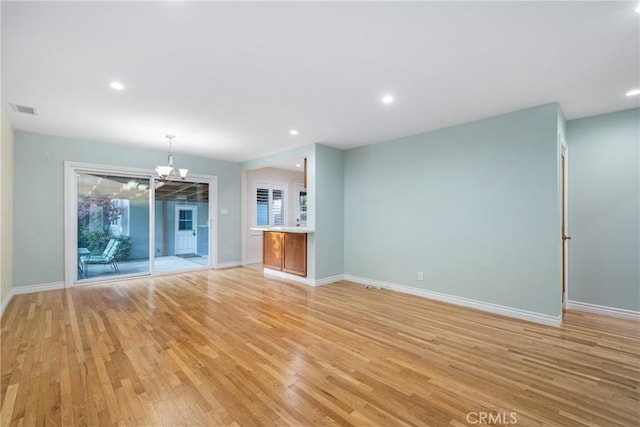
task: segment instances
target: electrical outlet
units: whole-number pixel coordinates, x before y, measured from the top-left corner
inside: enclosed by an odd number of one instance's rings
[[[417,274],[417,280],[418,280],[422,281],[424,278],[424,273],[422,271],[418,271]]]

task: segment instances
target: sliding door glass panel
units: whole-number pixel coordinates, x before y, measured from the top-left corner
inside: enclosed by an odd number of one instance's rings
[[[146,178],[84,173],[78,173],[77,178],[77,245],[78,265],[77,280],[97,280],[120,275],[149,274],[150,270],[149,255],[150,201],[150,179]]]
[[[209,184],[205,183],[182,181],[159,181],[155,181],[155,250],[154,271],[159,272],[177,271],[209,266]]]

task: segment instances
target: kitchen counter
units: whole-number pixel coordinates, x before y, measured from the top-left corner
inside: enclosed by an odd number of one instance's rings
[[[253,227],[251,231],[258,231],[262,232],[263,238],[263,267],[270,269],[305,277],[307,276],[307,235],[314,232],[314,230],[306,227]]]
[[[304,233],[308,234],[316,232],[315,230],[310,228],[305,227],[289,226],[291,227],[283,226],[275,226],[271,227],[251,227],[250,230],[253,231],[270,231],[274,232],[295,233]]]

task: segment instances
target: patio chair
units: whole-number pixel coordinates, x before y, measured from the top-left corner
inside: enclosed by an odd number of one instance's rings
[[[95,255],[83,257],[83,261],[85,272],[85,274],[88,278],[88,265],[95,264],[110,265],[113,270],[117,273],[120,273],[119,268],[115,256],[117,252],[120,242],[114,239],[112,239],[108,242],[107,246],[101,255]]]

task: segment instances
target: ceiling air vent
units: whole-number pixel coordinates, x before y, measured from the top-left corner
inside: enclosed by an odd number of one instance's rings
[[[37,113],[35,108],[27,106],[20,105],[12,103],[10,103],[11,108],[15,111],[21,113],[32,115],[36,115]]]

